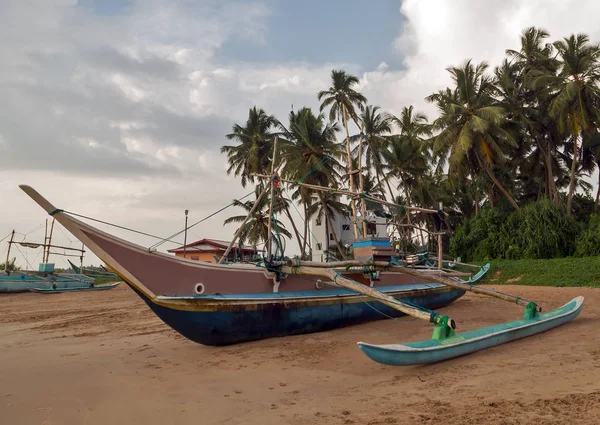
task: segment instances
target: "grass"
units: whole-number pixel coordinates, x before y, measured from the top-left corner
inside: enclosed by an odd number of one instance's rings
[[[545,260],[492,260],[490,269],[481,283],[486,284],[505,284],[538,286],[573,287],[585,286],[590,287],[600,287],[600,257],[588,257],[580,258],[569,257]]]

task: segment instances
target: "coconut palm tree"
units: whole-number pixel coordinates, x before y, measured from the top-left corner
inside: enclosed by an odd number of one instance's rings
[[[255,182],[252,173],[260,173],[264,174],[269,168],[272,155],[273,145],[273,141],[276,134],[273,131],[279,123],[275,117],[271,115],[267,115],[263,109],[257,109],[256,106],[249,110],[248,118],[244,126],[237,124],[233,125],[232,132],[226,136],[229,140],[236,140],[240,144],[233,146],[221,146],[221,153],[227,154],[229,167],[227,173],[233,172],[236,177],[241,175],[241,183],[244,188],[248,181]]]
[[[567,212],[571,214],[571,206],[575,185],[577,166],[581,153],[578,149],[578,142],[585,132],[590,133],[600,121],[600,114],[598,107],[600,100],[600,92],[598,86],[600,82],[600,46],[590,43],[587,34],[577,34],[556,42],[554,46],[562,60],[560,71],[557,76],[549,76],[546,80],[557,89],[557,93],[551,104],[550,114],[558,119],[558,127],[562,134],[572,139],[572,157],[570,182],[567,200]]]
[[[330,106],[329,118],[332,122],[337,118],[342,120],[346,133],[346,147],[348,171],[350,176],[352,173],[352,161],[350,139],[348,127],[348,120],[352,119],[359,128],[357,109],[362,111],[367,100],[365,96],[354,90],[354,86],[359,83],[358,77],[348,74],[342,70],[332,70],[331,77],[332,85],[328,90],[320,91],[317,96],[319,101],[322,101],[320,111]],[[356,206],[354,200],[352,203],[353,215],[356,216]],[[354,191],[354,185],[352,179],[350,179],[351,190]],[[355,237],[358,237],[358,232],[355,224]]]
[[[504,61],[501,67],[496,69],[497,85],[503,98],[499,104],[506,109],[508,119],[522,128],[523,135],[537,147],[533,148],[540,151],[534,155],[543,161],[543,166],[546,195],[556,203],[560,201],[555,174],[560,172],[559,168],[558,150],[562,143],[563,138],[558,134],[556,119],[551,116],[549,111],[554,90],[547,84],[536,84],[537,77],[556,75],[560,65],[560,61],[556,59],[554,46],[545,40],[550,36],[546,30],[534,27],[528,27],[521,33],[521,47],[519,51],[509,49],[505,51],[513,62]],[[528,174],[524,179],[528,179],[532,176]]]
[[[494,96],[496,89],[490,76],[486,74],[488,64],[484,62],[474,66],[469,59],[459,67],[447,68],[451,75],[455,85],[453,90],[448,89],[428,96],[426,100],[436,103],[441,115],[434,121],[433,128],[439,132],[434,139],[434,151],[438,154],[449,155],[450,173],[465,169],[475,172],[482,168],[488,175],[493,183],[518,211],[519,206],[492,171],[492,164],[505,162],[506,157],[503,149],[518,145],[513,137],[502,128],[504,121],[504,109],[497,105]]]
[[[256,249],[256,246],[262,242],[266,242],[269,238],[268,228],[269,224],[270,196],[264,196],[258,200],[242,202],[234,200],[233,205],[244,209],[247,213],[244,215],[240,215],[227,218],[224,222],[224,226],[231,223],[242,223],[258,201],[258,205],[247,222],[242,225],[238,238],[241,245],[248,243]],[[291,234],[286,230],[284,225],[280,221],[275,218],[272,224],[272,231],[276,234],[291,238]],[[275,198],[273,208],[273,216],[283,211],[286,207],[285,201],[280,197]],[[262,188],[259,184],[255,190],[256,199],[258,199]]]
[[[383,152],[386,148],[389,142],[386,136],[392,131],[392,116],[384,112],[380,112],[380,107],[367,105],[360,115],[359,120],[362,129],[361,134],[357,135],[351,137],[351,141],[357,141],[365,144],[364,154],[365,156],[365,165],[367,170],[373,169],[376,178],[379,184],[383,173]],[[362,144],[354,150],[353,154],[358,156],[358,150],[362,150]],[[390,195],[393,195],[390,188]]]
[[[342,168],[338,161],[341,156],[340,147],[336,140],[336,133],[340,130],[336,124],[329,124],[325,122],[325,118],[323,114],[315,116],[311,109],[305,107],[296,112],[292,111],[289,115],[289,129],[281,126],[283,135],[282,144],[282,158],[284,162],[282,173],[286,178],[297,181],[301,180],[305,183],[328,187],[337,187],[337,182]],[[305,220],[303,252],[307,250],[308,223],[311,216],[311,206],[314,202],[313,191],[304,187],[296,186],[292,198],[301,202],[304,207]]]

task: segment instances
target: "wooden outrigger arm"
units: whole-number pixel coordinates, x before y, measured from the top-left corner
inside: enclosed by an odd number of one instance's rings
[[[320,276],[329,278],[333,283],[375,299],[401,312],[416,318],[428,321],[435,324],[439,331],[447,335],[452,334],[456,326],[454,320],[450,318],[428,310],[411,305],[381,292],[371,287],[362,284],[347,278],[331,268],[313,267],[302,266],[298,267],[282,266],[281,271],[288,274]]]
[[[285,263],[291,266],[299,266],[298,269],[310,268],[311,273],[315,270],[323,268],[344,267],[368,267],[370,271],[396,271],[427,279],[431,278],[432,274],[423,272],[409,267],[395,266],[383,261],[370,262],[353,260],[324,263],[295,260],[290,260],[286,262],[276,262],[272,265],[283,264]],[[459,289],[498,298],[509,302],[524,306],[537,312],[542,312],[541,307],[531,301],[487,288],[481,287],[474,284],[464,283],[436,274],[434,279],[445,285]]]

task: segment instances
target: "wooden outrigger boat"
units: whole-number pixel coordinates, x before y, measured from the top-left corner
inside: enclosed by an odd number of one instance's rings
[[[49,235],[47,228],[44,243],[20,242],[14,240],[15,231],[12,232],[8,245],[6,260],[6,270],[0,272],[0,293],[13,293],[26,292],[49,293],[89,290],[102,290],[111,289],[118,285],[104,285],[96,286],[95,277],[79,273],[80,268],[74,268],[75,273],[61,272],[56,272],[53,263],[49,263],[50,254],[70,256],[67,254],[62,254],[55,252],[51,252],[51,249],[59,249],[71,252],[79,252],[79,256],[83,264],[83,255],[85,251],[83,247],[81,249],[56,245],[52,245],[52,231],[55,227],[53,219]],[[11,245],[19,245],[30,248],[43,248],[42,261],[38,270],[15,270],[9,261]]]
[[[114,288],[120,284],[120,282],[113,282],[115,283],[110,283],[94,285],[90,286],[68,287],[64,288],[31,288],[30,291],[33,292],[47,294],[83,291],[99,291],[108,290]]]
[[[429,363],[448,359],[542,332],[570,321],[578,315],[583,305],[583,297],[579,297],[559,309],[543,314],[537,304],[448,276],[443,273],[397,266],[385,261],[348,261],[333,263],[319,263],[286,259],[264,262],[263,268],[251,265],[201,263],[156,252],[101,231],[75,218],[69,213],[58,209],[31,187],[22,185],[21,189],[80,240],[124,280],[164,322],[189,339],[207,345],[222,345],[268,337],[313,332],[381,318],[385,315],[392,317],[404,314],[429,321],[434,325],[433,336],[429,341],[400,345],[373,345],[360,342],[359,347],[371,359],[382,364],[401,365]],[[437,313],[434,309],[446,306],[463,295],[467,291],[493,296],[526,307],[523,320],[455,335],[456,322],[447,316]]]
[[[316,332],[405,314],[370,297],[347,288],[327,285],[319,274],[302,276],[282,271],[280,267],[250,264],[211,264],[177,257],[149,249],[106,233],[76,218],[71,214],[58,209],[29,186],[20,186],[26,193],[123,279],[166,324],[193,341],[207,345],[223,345],[271,337]],[[366,270],[362,267],[347,269],[346,264],[322,263],[337,272],[364,286],[420,308],[434,309],[447,306],[465,294],[465,289],[450,287],[439,282],[440,273],[436,271],[423,271],[417,275],[405,273],[403,269],[384,271]],[[463,282],[443,273],[450,281]]]
[[[117,276],[115,273],[90,269],[85,268],[74,264],[69,260],[67,260],[73,271],[78,274],[82,274],[90,277],[97,278],[116,278]]]
[[[442,270],[442,233],[438,232],[438,269],[417,269],[393,264],[394,251],[387,240],[368,238],[358,239],[356,201],[361,200],[362,217],[366,217],[365,198],[389,206],[396,204],[355,192],[350,178],[351,191],[339,190],[292,181],[287,182],[320,191],[334,192],[351,196],[356,240],[354,244],[355,260],[325,263],[289,259],[273,253],[273,239],[280,246],[272,232],[273,203],[281,180],[275,171],[275,154],[270,176],[259,176],[269,180],[245,220],[249,220],[260,200],[270,188],[271,193],[266,258],[259,264],[223,264],[241,231],[241,225],[218,264],[203,263],[171,256],[137,245],[101,231],[75,218],[72,213],[58,209],[29,186],[21,185],[21,189],[73,234],[123,279],[165,323],[189,339],[203,344],[220,345],[269,337],[312,332],[403,314],[428,321],[435,326],[431,340],[401,345],[375,345],[359,342],[360,349],[372,360],[387,365],[408,365],[430,363],[445,360],[539,333],[573,320],[583,308],[583,297],[579,297],[551,312],[540,314],[541,308],[534,302],[475,285],[475,281],[489,269],[489,265],[471,280],[463,281]],[[459,334],[455,333],[456,324],[454,320],[433,310],[448,305],[467,291],[492,296],[526,307],[522,320]],[[439,215],[443,211],[409,207],[415,210]],[[366,223],[363,219],[361,235],[366,235]]]
[[[0,273],[0,293],[8,293],[27,292],[33,290],[45,290],[64,289],[78,287],[92,287],[94,283],[94,279],[90,277],[76,273],[57,273],[54,269],[54,264],[48,262],[52,247],[70,251],[80,251],[83,256],[83,251],[75,248],[59,246],[51,244],[54,222],[53,220],[49,237],[47,228],[44,243],[20,242],[14,240],[15,231],[13,230],[9,241],[5,264],[5,270]],[[38,270],[14,270],[9,261],[10,256],[11,246],[16,244],[29,248],[43,248],[42,261]]]

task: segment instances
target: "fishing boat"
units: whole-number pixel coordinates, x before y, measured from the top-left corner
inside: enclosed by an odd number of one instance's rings
[[[79,274],[83,274],[90,277],[97,278],[117,278],[118,276],[114,273],[104,270],[97,270],[83,267],[75,265],[74,263],[69,260],[67,260],[71,268],[75,273]]]
[[[33,288],[29,290],[32,292],[47,294],[51,294],[68,292],[87,291],[102,291],[112,289],[119,285],[121,282],[115,282],[113,283],[100,284],[89,286],[70,287],[62,288],[55,287],[49,288]]]
[[[282,272],[268,264],[221,263],[217,264],[200,262],[170,255],[125,240],[98,229],[65,211],[58,209],[31,187],[20,186],[25,192],[122,278],[164,322],[189,339],[205,345],[224,345],[270,337],[316,332],[388,317],[397,317],[404,314],[361,293],[331,284],[318,275],[303,276],[290,272]],[[348,268],[344,264],[324,263],[342,275],[361,283],[366,288],[375,289],[412,305],[432,309],[447,306],[465,294],[465,290],[450,287],[439,282],[440,271],[422,271],[417,277],[402,270],[382,271]],[[459,282],[458,278],[447,276]]]
[[[68,256],[68,254],[56,252],[57,249],[70,252],[79,252],[79,256],[83,262],[84,249],[61,246],[52,244],[52,234],[54,227],[54,219],[48,233],[48,225],[46,225],[46,232],[43,243],[36,243],[28,241],[14,241],[15,231],[13,230],[9,241],[4,271],[0,272],[0,293],[34,292],[51,291],[82,290],[92,290],[96,289],[94,277],[78,273],[56,272],[54,263],[49,262],[50,254]],[[9,261],[11,249],[13,245],[34,249],[43,248],[42,259],[38,270],[15,270],[14,261]],[[102,289],[111,289],[110,286]]]
[[[397,204],[376,198],[354,190],[352,180],[350,190],[330,188],[281,179],[275,170],[275,155],[277,143],[276,139],[270,175],[253,175],[268,180],[218,263],[203,263],[158,252],[154,246],[148,248],[114,236],[76,218],[78,214],[57,208],[30,186],[20,185],[21,189],[68,230],[122,278],[165,323],[190,340],[207,345],[224,345],[270,337],[315,332],[378,319],[399,317],[402,313],[433,324],[433,334],[430,340],[407,344],[379,345],[359,342],[358,347],[373,361],[388,365],[407,365],[429,363],[445,360],[539,333],[573,320],[583,308],[583,297],[578,297],[557,310],[541,314],[541,307],[534,302],[476,285],[476,281],[490,268],[488,264],[468,281],[461,280],[456,273],[443,270],[442,231],[437,231],[437,269],[408,267],[393,261],[396,254],[388,238],[367,237],[366,219],[361,220],[362,235],[353,243],[354,259],[334,262],[317,262],[286,258],[282,249],[283,244],[273,227],[273,204],[281,182],[349,196],[351,200],[354,232],[357,237],[359,224],[356,203],[360,203],[363,218],[367,217],[365,199],[397,208]],[[456,323],[453,319],[436,311],[463,296],[466,291],[496,297],[525,307],[523,319],[502,325],[459,334],[455,333]],[[227,256],[267,190],[271,193],[265,258],[255,264],[225,263]],[[435,214],[442,222],[444,215],[441,204],[438,210],[410,207],[413,211]]]

